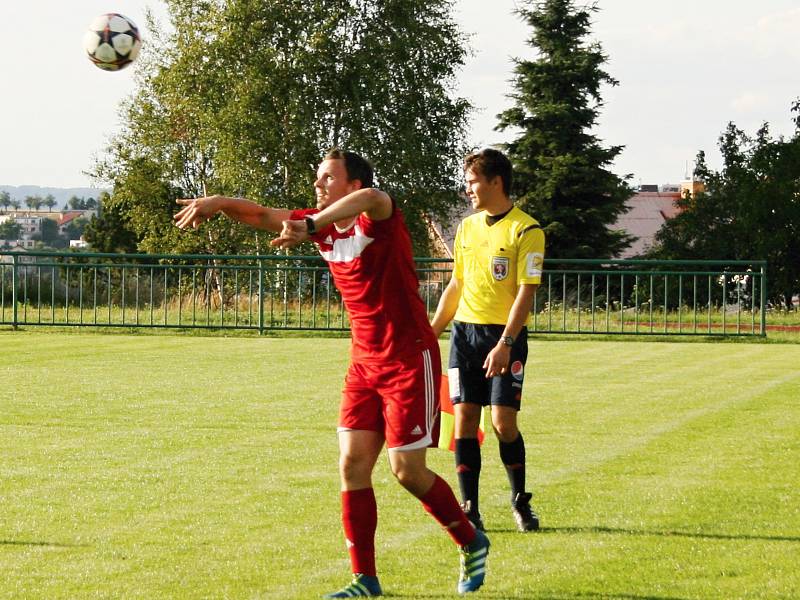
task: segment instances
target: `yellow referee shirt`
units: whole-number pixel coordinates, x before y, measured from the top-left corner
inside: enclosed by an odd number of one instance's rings
[[[518,208],[514,207],[503,218],[490,225],[484,210],[464,219],[457,229],[454,245],[454,276],[462,282],[462,293],[454,319],[463,322],[479,324],[506,324],[520,284],[537,284],[541,282],[544,253],[544,234],[537,221]]]

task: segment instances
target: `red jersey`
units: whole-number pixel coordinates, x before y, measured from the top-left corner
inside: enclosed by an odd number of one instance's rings
[[[340,230],[334,225],[324,227],[311,238],[328,264],[335,283],[341,294],[350,318],[352,338],[351,352],[353,361],[382,361],[402,358],[418,354],[425,349],[436,346],[437,342],[429,323],[426,309],[418,290],[419,284],[414,264],[410,236],[401,213],[395,204],[391,217],[381,221],[373,221],[362,212],[346,230]],[[292,211],[291,219],[298,220],[318,212],[317,208]]]

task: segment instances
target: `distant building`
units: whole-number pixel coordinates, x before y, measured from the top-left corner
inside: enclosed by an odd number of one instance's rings
[[[89,248],[89,243],[87,242],[81,237],[80,239],[76,240],[69,240],[69,247],[79,249],[85,249]]]
[[[61,213],[58,222],[59,234],[63,235],[66,234],[66,228],[69,223],[80,217],[84,217],[87,211],[79,211],[65,211]]]
[[[0,219],[4,216],[10,216],[16,219],[24,217],[31,217],[48,218],[55,221],[60,221],[66,215],[71,215],[82,216],[88,219],[98,214],[98,209],[72,210],[73,209],[53,210],[43,210],[15,209],[11,208],[4,210],[0,208]]]
[[[41,240],[42,224],[48,219],[57,223],[59,236],[66,236],[68,224],[78,218],[82,217],[88,219],[97,214],[97,209],[83,210],[49,211],[22,210],[12,209],[0,215],[0,224],[10,220],[21,226],[20,239],[16,240],[9,240],[5,245],[0,239],[0,247],[12,245],[19,249],[28,250],[35,248],[36,238]],[[79,244],[73,247],[84,247],[85,242],[75,241]]]
[[[41,232],[42,224],[42,217],[34,216],[9,216],[6,220],[12,220],[22,227],[21,233],[22,238],[26,239],[38,234]],[[0,219],[4,219],[1,216]]]
[[[667,221],[677,215],[680,210],[675,203],[687,193],[692,196],[703,191],[703,183],[695,180],[687,180],[677,184],[671,183],[660,185],[652,184],[640,185],[638,190],[626,203],[628,210],[611,228],[624,230],[638,239],[620,255],[620,258],[631,258],[642,255],[652,246],[655,235]],[[471,203],[465,198],[448,223],[428,222],[429,235],[432,241],[433,257],[452,258],[452,249],[457,227],[464,218],[473,213]]]
[[[10,247],[16,251],[32,249],[36,246],[32,236],[40,234],[41,228],[42,218],[10,214],[5,215],[0,215],[0,224],[12,221],[20,226],[19,239],[11,240],[0,240],[0,247],[6,250]]]
[[[653,244],[655,235],[659,231],[666,221],[677,215],[680,211],[676,202],[686,194],[693,196],[703,190],[703,184],[695,180],[687,180],[679,184],[649,185],[642,185],[639,189],[626,203],[629,209],[614,225],[611,229],[621,229],[638,238],[632,245],[621,254],[619,258],[632,258],[644,254]]]
[[[675,202],[681,197],[680,192],[639,191],[626,202],[629,211],[621,216],[611,229],[620,229],[637,238],[620,256],[620,258],[630,258],[643,254],[651,247],[655,235],[667,220],[675,216],[679,212]]]
[[[453,247],[456,231],[462,220],[474,212],[470,201],[466,196],[462,196],[461,200],[449,222],[445,223],[441,223],[431,220],[427,222],[429,233],[432,243],[432,256],[438,258],[453,258]]]
[[[33,249],[34,242],[30,240],[0,240],[0,251],[5,252],[26,252],[31,249]],[[0,258],[0,262],[10,264],[13,262],[13,257],[5,255]]]

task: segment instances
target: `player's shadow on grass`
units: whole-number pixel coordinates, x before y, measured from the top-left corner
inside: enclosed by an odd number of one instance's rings
[[[592,527],[564,527],[542,528],[537,534],[557,533],[578,534],[584,534],[588,533],[643,536],[670,537],[684,537],[701,539],[724,540],[748,540],[771,541],[800,542],[800,537],[794,536],[780,536],[737,534],[725,534],[663,530],[642,530],[594,526]]]
[[[539,600],[573,600],[587,598],[618,600],[689,600],[684,597],[628,594],[612,594],[600,592],[561,594],[548,594],[531,591],[529,596],[523,591],[517,591],[512,598],[521,599],[529,598]],[[384,598],[395,598],[399,600],[417,600],[421,599],[436,600],[447,600],[452,598],[454,594],[428,594],[408,596],[395,593],[385,593]],[[476,593],[476,597],[484,599],[509,600],[508,594],[503,592],[494,592],[486,587],[492,585],[487,580],[487,585],[483,587]]]
[[[13,546],[36,547],[65,548],[70,548],[89,547],[85,544],[69,544],[53,542],[41,541],[8,540],[4,540],[0,539],[0,546]]]
[[[569,598],[573,599],[578,598],[595,598],[602,599],[625,600],[688,600],[684,597],[647,595],[629,594],[619,594],[593,593],[584,593],[566,596],[558,596],[548,600],[564,599]]]

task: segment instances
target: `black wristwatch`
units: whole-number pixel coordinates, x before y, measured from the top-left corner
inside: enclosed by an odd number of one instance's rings
[[[307,216],[304,218],[307,228],[307,232],[309,236],[310,236],[316,233],[316,224],[314,220],[311,216]]]
[[[500,339],[503,343],[505,345],[510,347],[513,346],[514,340],[515,339],[511,336],[501,336]]]

